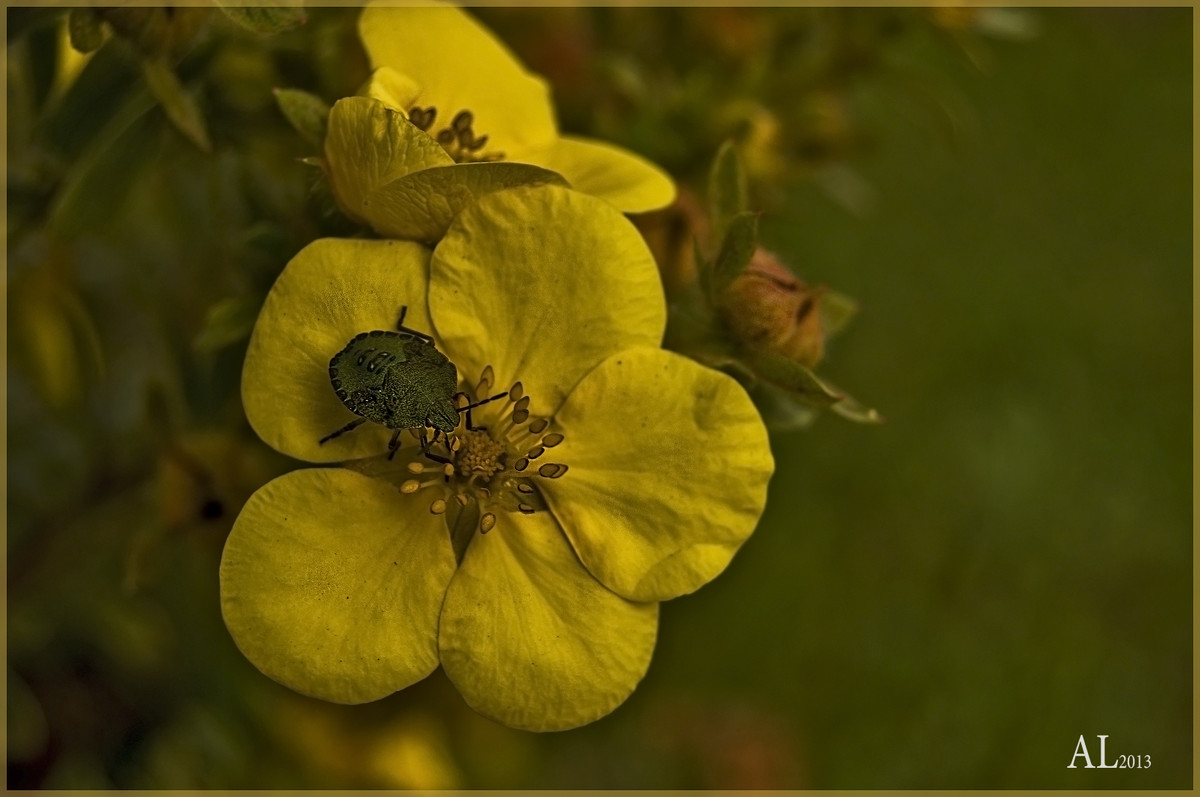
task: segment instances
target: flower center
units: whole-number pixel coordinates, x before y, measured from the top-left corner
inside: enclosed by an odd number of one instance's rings
[[[423,441],[423,457],[409,463],[407,469],[414,477],[400,484],[401,492],[412,493],[428,488],[436,497],[429,503],[432,514],[445,514],[456,553],[460,560],[472,535],[477,531],[486,535],[495,526],[498,512],[530,514],[547,509],[539,487],[541,480],[561,478],[568,470],[567,464],[539,460],[564,440],[564,434],[550,430],[553,422],[547,418],[532,416],[529,410],[530,398],[524,394],[522,383],[515,382],[498,412],[490,406],[477,419],[467,410],[458,429],[449,435],[435,432],[433,438]],[[472,394],[459,394],[459,406],[473,405],[493,395],[494,372],[489,364],[485,369]]]
[[[433,134],[432,129],[437,113],[435,106],[423,108],[414,105],[408,112],[410,122],[423,131],[430,133],[450,156],[458,163],[482,162],[502,160],[505,155],[501,152],[486,153],[480,152],[489,140],[487,135],[477,136],[473,130],[474,117],[472,112],[464,109],[455,115],[449,125]]]

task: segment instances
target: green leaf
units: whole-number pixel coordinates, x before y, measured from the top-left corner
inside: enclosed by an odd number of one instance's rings
[[[76,50],[82,53],[89,53],[97,49],[104,43],[104,31],[100,19],[91,8],[76,8],[71,10],[68,19],[68,27],[71,46]]]
[[[217,0],[217,4],[231,20],[246,29],[258,34],[269,35],[288,31],[306,23],[306,16],[300,2],[263,2],[262,5],[253,7],[229,4]]]
[[[142,72],[148,86],[161,105],[168,118],[179,131],[206,153],[211,152],[211,146],[202,115],[192,97],[187,94],[175,73],[164,61],[155,59],[142,60]]]
[[[731,140],[727,140],[720,148],[710,171],[708,188],[711,220],[713,227],[714,240],[721,240],[724,236],[727,226],[735,216],[748,210],[748,188],[746,179],[736,147]]]
[[[296,89],[274,89],[274,95],[280,109],[291,124],[308,142],[319,147],[323,146],[327,129],[330,107],[320,98],[310,93]]]
[[[757,247],[758,227],[758,214],[750,212],[743,212],[737,214],[731,219],[721,243],[719,251],[713,264],[710,279],[710,297],[714,302],[748,265]]]
[[[844,399],[844,395],[836,391],[820,379],[809,369],[802,365],[777,354],[763,353],[755,353],[747,356],[747,363],[760,378],[784,389],[811,404],[820,407],[831,407]]]
[[[197,352],[210,353],[249,337],[262,304],[262,297],[248,296],[234,296],[220,300],[209,308],[202,328],[193,341],[193,346]]]

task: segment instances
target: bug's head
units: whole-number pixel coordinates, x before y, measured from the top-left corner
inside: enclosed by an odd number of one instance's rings
[[[426,420],[426,425],[447,434],[451,433],[458,427],[460,416],[458,410],[451,400],[435,402],[430,409],[429,416]]]

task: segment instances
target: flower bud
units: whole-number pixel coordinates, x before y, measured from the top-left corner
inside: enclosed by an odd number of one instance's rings
[[[826,288],[822,286],[811,287],[797,278],[769,252],[759,247],[755,251],[748,266],[729,286],[719,301],[719,312],[727,327],[742,344],[751,350],[781,355],[808,368],[814,367],[823,356],[825,333],[821,320],[819,305]]]

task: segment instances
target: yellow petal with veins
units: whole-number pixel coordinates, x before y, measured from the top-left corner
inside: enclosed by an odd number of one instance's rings
[[[578,383],[555,419],[566,439],[553,450],[554,461],[567,464],[570,470],[561,478],[540,482],[542,493],[588,570],[615,592],[633,600],[664,600],[695,591],[722,571],[754,529],[764,507],[773,461],[765,428],[750,398],[734,379],[679,355],[658,349],[635,348],[611,356]]]
[[[441,620],[439,644],[443,669],[473,709],[512,727],[538,731],[563,730],[589,723],[611,712],[627,698],[647,671],[656,640],[658,604],[629,602],[606,589],[583,568],[552,516],[544,512],[528,516],[501,514],[495,527],[486,535],[476,534],[446,594]]]
[[[522,381],[534,414],[551,415],[577,381],[603,358],[630,345],[659,345],[666,322],[665,300],[656,264],[635,226],[605,201],[560,187],[548,185],[502,191],[486,196],[459,214],[434,252],[431,264],[430,311],[443,348],[468,380],[474,380],[485,365],[493,365],[498,389],[507,389],[515,379]]]
[[[237,519],[225,545],[220,568],[221,603],[224,619],[239,648],[264,674],[305,695],[340,703],[359,703],[379,699],[423,679],[436,668],[438,619],[444,593],[456,566],[442,518],[431,515],[419,497],[402,495],[388,484],[344,469],[317,468],[294,471],[275,479],[252,495]]]
[[[557,133],[548,87],[541,78],[526,71],[510,51],[486,29],[460,9],[445,4],[407,5],[399,7],[372,5],[363,10],[359,23],[360,36],[373,67],[390,67],[410,77],[420,88],[419,105],[437,108],[433,129],[443,128],[459,111],[468,110],[475,116],[474,132],[479,136],[488,135],[491,147],[505,152],[510,148],[537,148],[551,144]]]
[[[410,123],[404,114],[368,97],[348,97],[336,102],[330,112],[325,144],[325,167],[337,200],[345,212],[359,222],[374,225],[371,198],[377,189],[403,176],[422,169],[453,164],[453,160],[433,139]]]
[[[641,213],[664,207],[673,201],[676,193],[674,182],[663,170],[632,152],[597,140],[564,136],[559,138],[549,147],[537,151],[513,153],[512,159],[534,163],[561,174],[576,190],[602,198],[626,213]]]
[[[329,378],[329,362],[357,333],[395,329],[401,306],[407,306],[405,326],[428,334],[432,329],[426,305],[429,250],[411,242],[341,239],[322,239],[309,244],[289,262],[268,295],[251,336],[242,375],[242,400],[250,425],[267,444],[289,456],[313,462],[333,462],[385,453],[392,431],[371,422],[320,445],[319,439],[356,419],[335,394]]]

